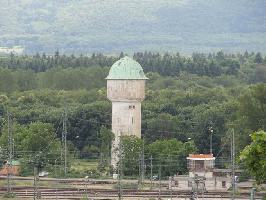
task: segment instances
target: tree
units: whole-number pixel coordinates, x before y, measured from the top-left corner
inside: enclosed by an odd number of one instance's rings
[[[162,167],[162,176],[172,176],[175,174],[179,173],[184,174],[187,170],[186,164],[187,162],[186,157],[191,153],[193,153],[197,151],[197,149],[193,141],[191,141],[183,143],[175,139],[171,139],[167,140],[158,140],[150,144],[146,147],[147,151],[149,157],[152,156],[154,160],[153,165],[154,163],[154,171],[158,171],[159,165],[163,166]]]
[[[140,157],[142,150],[143,145],[143,141],[135,136],[123,136],[121,142],[122,142],[123,156],[123,161],[122,159],[123,165],[123,173],[126,175],[130,175],[130,176],[134,175],[136,176],[139,172]]]
[[[254,73],[254,77],[252,77],[253,79],[252,81],[255,83],[261,82],[262,83],[266,83],[266,65],[264,64],[265,65],[260,65],[256,66],[255,72]]]
[[[254,176],[256,181],[258,184],[265,183],[266,183],[266,132],[262,131],[257,131],[259,132],[254,132],[251,136],[252,141],[250,145],[246,146],[240,155],[240,159],[244,164],[244,165],[250,174]]]
[[[240,117],[239,118],[243,117],[246,123],[246,127],[253,131],[256,131],[260,129],[264,129],[266,124],[266,85],[264,84],[258,84],[251,87],[240,97],[239,102],[239,113]]]
[[[14,145],[16,153],[15,158],[23,157],[27,163],[30,161],[38,164],[39,168],[43,167],[49,163],[49,161],[55,160],[60,154],[60,141],[56,137],[53,126],[51,124],[39,122],[35,122],[27,126],[23,125],[15,124],[13,128],[13,135],[15,143]],[[7,131],[7,127],[3,127],[2,134],[0,138],[0,144],[3,148],[7,148],[8,135]]]
[[[260,52],[258,52],[255,56],[254,62],[258,64],[261,64],[263,61],[263,59]]]
[[[109,159],[111,155],[111,143],[114,138],[114,134],[108,129],[104,126],[103,125],[100,129],[99,133],[101,144],[100,150],[101,152],[101,156],[102,162],[106,162],[104,163],[109,164]]]

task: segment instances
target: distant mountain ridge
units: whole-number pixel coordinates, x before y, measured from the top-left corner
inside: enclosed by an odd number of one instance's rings
[[[51,53],[57,50],[66,53],[82,53],[101,52],[110,53],[124,51],[128,52],[139,51],[179,51],[184,53],[217,51],[222,49],[227,52],[250,51],[260,51],[266,53],[266,1],[260,0],[181,0],[145,0],[141,1],[133,0],[49,0],[42,1],[27,0],[0,0],[0,45],[9,47],[19,45],[25,47],[26,53],[44,52]]]

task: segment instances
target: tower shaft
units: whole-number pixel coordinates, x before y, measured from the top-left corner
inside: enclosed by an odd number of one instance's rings
[[[113,167],[116,175],[119,159],[119,146],[122,136],[132,136],[141,137],[141,103],[145,97],[145,80],[149,79],[145,75],[142,68],[139,63],[128,57],[124,57],[113,64],[106,79],[107,79],[107,97],[112,103],[112,131],[115,137],[112,143],[111,163]]]

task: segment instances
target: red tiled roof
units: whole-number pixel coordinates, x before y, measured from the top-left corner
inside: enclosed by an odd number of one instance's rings
[[[189,158],[213,158],[213,154],[189,154]]]

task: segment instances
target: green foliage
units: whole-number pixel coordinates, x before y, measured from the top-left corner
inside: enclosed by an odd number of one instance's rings
[[[22,173],[28,174],[31,170],[26,168],[32,166],[32,164],[36,165],[40,169],[49,163],[49,160],[55,160],[59,156],[60,142],[57,138],[52,125],[47,123],[36,122],[28,125],[22,125],[16,124],[13,128],[14,146],[19,153],[14,156],[18,159],[21,159],[22,167],[23,165]],[[0,144],[2,148],[7,149],[8,136],[7,127],[4,127],[0,139]]]
[[[149,163],[149,156],[156,156],[154,172],[158,174],[159,159],[163,159],[160,164],[171,166],[163,169],[164,176],[178,172],[185,173],[186,169],[186,157],[189,152],[184,146],[190,137],[195,143],[194,145],[200,153],[209,153],[210,132],[209,127],[213,127],[213,154],[225,157],[230,156],[227,133],[230,126],[235,128],[237,153],[250,142],[248,134],[263,128],[266,124],[265,117],[265,82],[263,73],[266,61],[260,64],[254,62],[256,54],[245,52],[245,54],[232,54],[228,55],[222,52],[208,55],[200,54],[193,54],[191,58],[177,54],[156,54],[147,52],[145,53],[137,53],[133,56],[142,64],[149,79],[146,85],[146,98],[142,105],[142,135],[145,140],[144,150],[147,167]],[[60,55],[58,51],[54,56],[39,55],[31,56],[16,56],[12,55],[0,58],[0,111],[1,147],[6,147],[7,137],[6,113],[8,108],[14,122],[15,150],[17,157],[23,158],[21,165],[25,166],[36,157],[41,158],[39,163],[47,163],[51,166],[58,157],[58,152],[62,130],[62,114],[66,106],[68,115],[67,126],[68,150],[83,158],[101,158],[98,167],[103,173],[108,173],[110,169],[110,149],[113,136],[111,132],[111,104],[106,97],[106,83],[104,79],[108,72],[109,66],[119,57],[107,56],[100,54],[80,57]],[[133,140],[127,140],[127,145],[136,145],[133,149],[127,149],[127,153],[135,155],[128,156],[133,160],[126,160],[127,167],[125,173],[129,175],[138,175],[139,152],[143,149],[136,146],[143,144]],[[174,138],[178,141],[173,144],[177,147],[169,150],[167,144],[157,144],[158,140],[170,140]],[[37,155],[19,155],[23,151],[43,152]],[[149,153],[149,147],[156,144],[159,150]],[[157,154],[165,145],[164,157]],[[24,174],[29,174],[33,169],[26,170]],[[171,151],[179,155],[167,155]],[[48,151],[41,151],[48,146]],[[54,141],[50,146],[48,145],[49,141]],[[250,83],[254,84],[249,87]]]
[[[15,198],[16,197],[16,193],[12,192],[8,193],[5,193],[3,196],[3,198]]]
[[[134,136],[123,136],[122,140],[123,152],[123,160],[122,158],[123,166],[123,172],[125,176],[139,176],[141,161],[144,157],[144,161],[148,175],[150,168],[150,160],[152,157],[153,163],[153,172],[158,174],[159,170],[159,165],[163,166],[162,167],[162,176],[171,176],[178,173],[182,173],[186,172],[186,158],[189,153],[193,153],[197,151],[197,149],[193,141],[183,143],[175,139],[167,140],[158,140],[152,143],[143,145],[143,140]]]
[[[265,107],[266,97],[265,99],[266,88],[266,84],[257,84],[251,86],[245,90],[239,95],[237,105],[237,111],[232,124],[235,130],[237,152],[238,152],[250,143],[250,139],[249,134],[256,131],[265,129],[266,120]]]
[[[191,141],[183,143],[175,139],[171,139],[169,140],[158,140],[153,143],[152,143],[147,146],[148,158],[152,157],[154,159],[153,163],[155,172],[159,173],[159,168],[161,165],[161,172],[163,177],[168,176],[172,176],[178,173],[184,174],[187,170],[186,165],[187,161],[186,158],[190,153],[194,153],[198,151],[193,141]]]
[[[253,86],[243,94],[240,98],[239,110],[239,114],[245,118],[245,121],[250,129],[253,130],[257,130],[264,127],[266,124],[266,109],[265,111],[266,105],[266,85],[264,84],[260,84]]]
[[[250,173],[250,174],[254,176],[258,184],[265,183],[266,181],[266,132],[262,131],[257,131],[259,132],[255,132],[251,135],[252,141],[250,145],[246,146],[240,155],[240,159],[244,164],[246,168]]]
[[[122,142],[123,150],[123,168],[124,170],[123,171],[124,175],[129,176],[138,175],[139,171],[139,163],[140,165],[141,154],[143,150],[143,141],[135,136],[123,136],[121,142]]]
[[[98,167],[101,172],[109,172],[111,167],[110,167],[111,149],[111,144],[114,138],[114,134],[108,129],[104,126],[103,125],[100,129],[99,133],[100,141],[100,146],[101,144],[100,151],[100,162]]]

